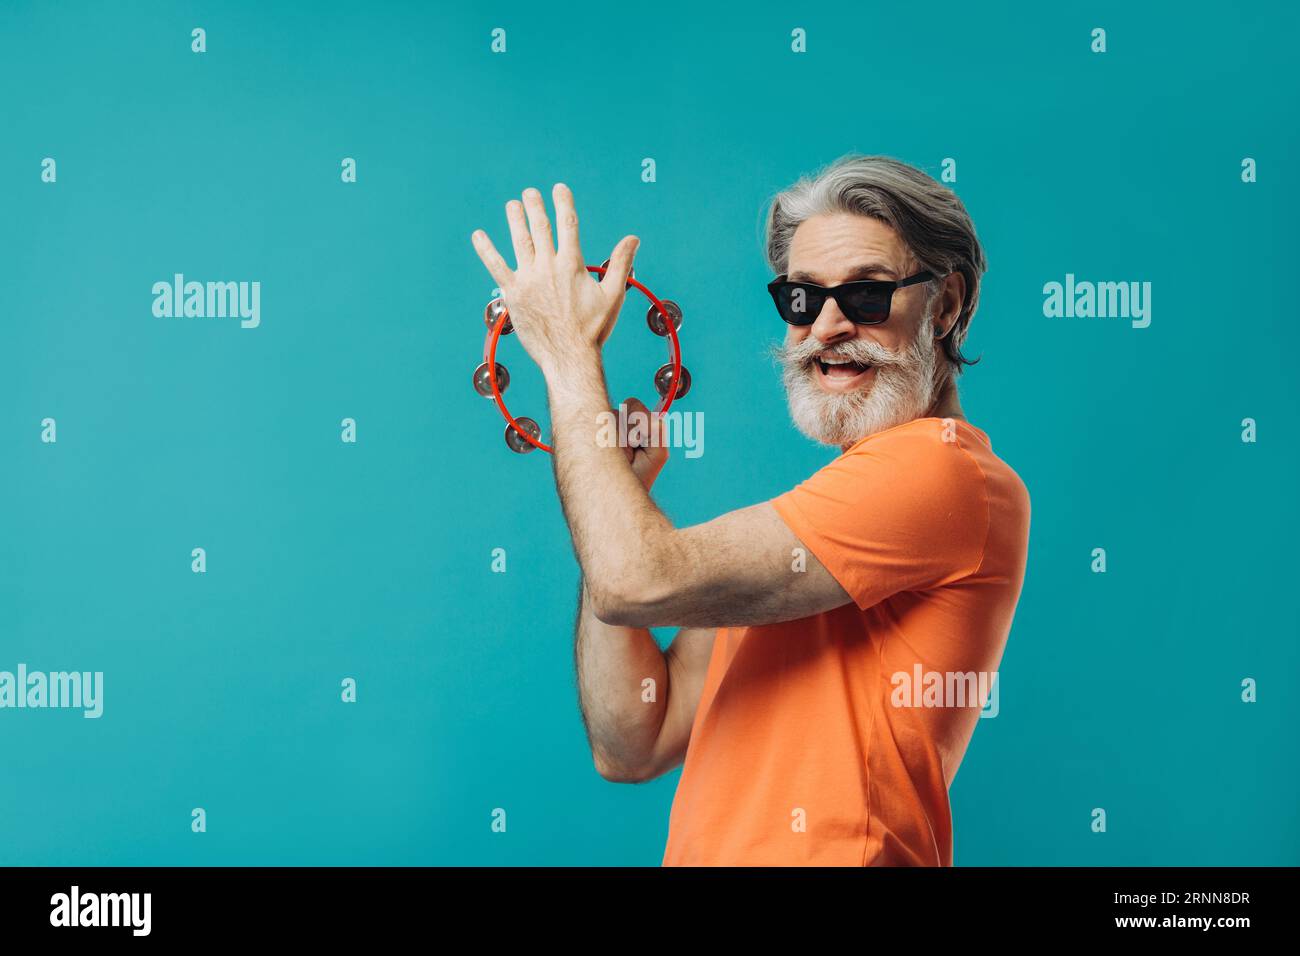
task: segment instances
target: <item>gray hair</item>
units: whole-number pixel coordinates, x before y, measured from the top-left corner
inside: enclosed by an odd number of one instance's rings
[[[963,366],[976,364],[960,353],[978,304],[981,278],[988,265],[968,212],[954,192],[917,168],[886,156],[845,155],[811,176],[805,176],[773,198],[766,222],[765,254],[775,275],[787,272],[789,251],[795,230],[804,220],[823,213],[850,212],[877,219],[895,230],[922,268],[939,277],[927,283],[927,308],[943,286],[942,278],[955,270],[965,277],[966,295],[956,321],[942,341],[945,357],[959,375]]]

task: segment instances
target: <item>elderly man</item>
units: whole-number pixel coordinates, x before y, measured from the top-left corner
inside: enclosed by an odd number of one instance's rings
[[[548,391],[556,483],[583,575],[576,652],[582,709],[596,768],[609,781],[646,782],[685,761],[670,818],[664,865],[952,865],[953,840],[948,790],[973,733],[1005,645],[1023,582],[1030,504],[1024,484],[962,413],[955,379],[969,362],[960,351],[977,304],[985,256],[963,205],[951,191],[916,169],[886,157],[848,156],[775,196],[767,222],[767,256],[777,277],[768,287],[787,332],[778,352],[794,425],[808,437],[840,450],[836,458],[786,493],[692,527],[674,528],[647,493],[667,454],[658,446],[624,450],[596,440],[597,421],[610,410],[600,351],[618,315],[638,240],[628,235],[614,249],[607,274],[597,283],[584,269],[573,197],[563,184],[553,188],[558,234],[553,238],[541,193],[531,188],[505,206],[517,267],[512,272],[481,229],[471,239],[503,295],[521,342],[543,371]],[[663,652],[647,627],[680,627]],[[980,693],[960,693],[977,676]]]

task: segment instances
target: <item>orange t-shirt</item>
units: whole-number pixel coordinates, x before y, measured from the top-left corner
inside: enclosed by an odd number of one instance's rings
[[[664,865],[953,865],[953,842],[948,790],[980,717],[980,694],[991,692],[1023,582],[1030,516],[1029,494],[1016,472],[994,455],[987,434],[962,420],[923,418],[864,437],[801,484],[771,500],[780,517],[844,588],[854,602],[810,617],[777,624],[718,629],[670,818]]]

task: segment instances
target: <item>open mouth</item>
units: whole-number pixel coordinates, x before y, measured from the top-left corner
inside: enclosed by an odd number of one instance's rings
[[[820,374],[825,378],[846,380],[854,378],[868,371],[872,366],[837,357],[831,357],[823,358],[819,357],[814,360]]]

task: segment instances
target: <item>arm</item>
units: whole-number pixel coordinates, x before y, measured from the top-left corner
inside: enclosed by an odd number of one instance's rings
[[[579,605],[575,636],[575,656],[580,708],[597,771],[608,780],[619,782],[645,782],[679,765],[684,758],[706,674],[715,632],[711,629],[681,629],[663,652],[647,628],[605,624],[595,616],[584,580],[579,587]],[[624,450],[641,487],[648,491],[668,458],[668,450],[659,441],[644,448]],[[634,410],[647,411],[641,402],[631,397],[625,403]]]
[[[661,651],[650,630],[604,624],[593,615],[585,585],[580,585],[579,610],[575,641],[575,657],[581,710],[596,769],[605,779],[617,782],[645,782],[667,772],[683,762],[704,681],[715,633],[712,629],[681,628],[666,651]],[[652,695],[642,683],[648,678],[654,681]]]
[[[700,627],[767,623],[806,616],[846,604],[851,598],[811,552],[804,549],[798,574],[793,563],[801,543],[767,503],[742,509],[695,528],[677,530],[654,505],[619,447],[601,447],[597,417],[610,409],[599,353],[622,307],[637,241],[627,236],[615,247],[608,270],[598,283],[586,273],[578,240],[578,221],[570,190],[558,184],[553,192],[559,225],[558,248],[539,191],[531,189],[505,206],[518,266],[513,273],[481,229],[471,236],[477,252],[501,289],[520,342],[542,369],[549,395],[555,479],[596,618],[606,623],[630,627],[685,625]]]
[[[797,619],[847,604],[851,599],[840,584],[766,502],[733,511],[704,524],[677,530],[648,497],[618,448],[600,446],[596,439],[597,414],[609,407],[599,355],[589,355],[584,365],[572,359],[561,374],[548,376],[556,483],[597,617],[605,623],[634,627],[676,625],[698,627],[739,626]]]

